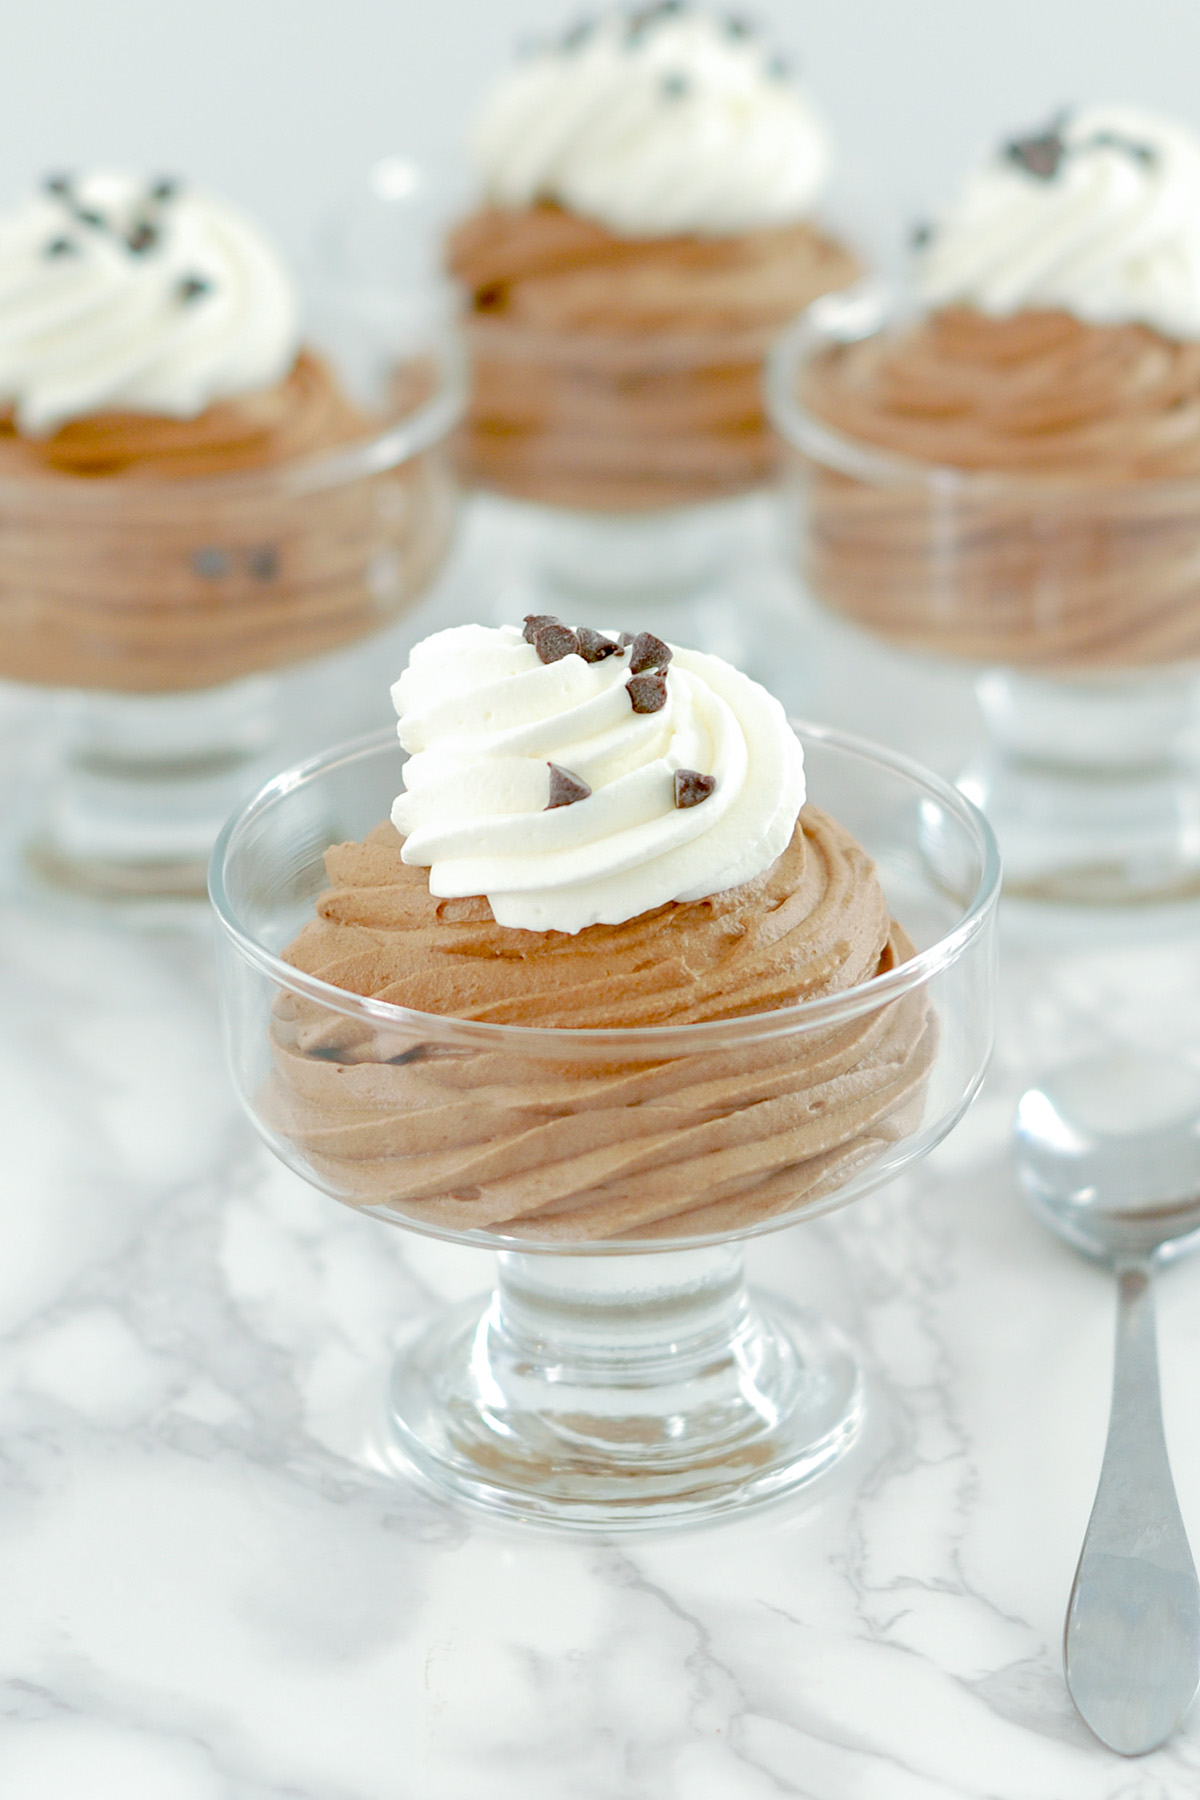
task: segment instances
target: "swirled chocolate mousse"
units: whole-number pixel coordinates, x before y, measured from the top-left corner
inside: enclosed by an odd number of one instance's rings
[[[318,466],[382,429],[345,395],[324,360],[301,342],[297,297],[281,259],[255,226],[222,200],[176,181],[98,172],[50,177],[35,195],[0,219],[0,676],[50,685],[150,692],[210,686],[253,671],[304,659],[379,628],[440,557],[448,527],[447,478],[430,464],[354,480],[321,477]]]
[[[842,826],[806,802],[802,752],[775,699],[718,658],[666,645],[647,632],[628,639],[533,616],[520,628],[457,627],[419,643],[394,692],[408,764],[393,814],[364,839],[327,852],[330,886],[285,959],[333,987],[442,1018],[539,1029],[476,1041],[436,1041],[420,1022],[358,1023],[313,999],[281,997],[273,1021],[274,1069],[264,1107],[321,1182],[341,1198],[438,1227],[548,1240],[679,1236],[739,1227],[816,1200],[918,1123],[936,1031],[923,997],[911,993],[810,1033],[715,1036],[703,1043],[616,1041],[610,1053],[548,1047],[545,1029],[653,1030],[743,1020],[858,987],[912,954],[865,852]]]
[[[1043,131],[1009,142],[972,174],[954,208],[919,234],[913,277],[925,310],[911,323],[818,350],[803,370],[798,397],[807,414],[862,449],[902,459],[890,468],[856,474],[843,458],[817,459],[810,504],[812,582],[817,595],[872,629],[904,642],[971,657],[1084,669],[1134,666],[1200,655],[1200,209],[1200,141],[1184,128],[1131,108],[1094,107],[1063,115]]]
[[[784,64],[744,22],[663,4],[607,13],[527,58],[496,88],[479,121],[474,144],[485,204],[452,233],[448,267],[467,292],[475,385],[466,446],[470,470],[480,482],[514,495],[565,506],[621,510],[700,501],[748,489],[769,478],[777,455],[759,395],[763,352],[782,324],[817,296],[851,282],[860,271],[855,257],[810,216],[829,164],[825,133]]]

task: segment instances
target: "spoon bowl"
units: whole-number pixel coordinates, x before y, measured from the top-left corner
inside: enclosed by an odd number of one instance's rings
[[[1200,1068],[1182,1058],[1127,1052],[1093,1056],[1061,1068],[1020,1098],[1014,1130],[1018,1173],[1026,1198],[1043,1222],[1084,1254],[1110,1263],[1129,1256],[1175,1257],[1200,1242]]]

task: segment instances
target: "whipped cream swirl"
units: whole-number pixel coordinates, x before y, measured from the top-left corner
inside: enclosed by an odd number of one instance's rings
[[[292,282],[274,249],[251,222],[225,203],[197,189],[102,170],[78,177],[54,177],[17,209],[0,218],[0,404],[13,409],[19,430],[30,436],[46,435],[68,420],[103,411],[134,411],[190,419],[216,401],[271,386],[288,374],[299,348],[299,308]]]
[[[914,276],[918,292],[928,305],[966,304],[994,316],[1032,308],[1062,309],[1092,324],[1144,323],[1177,340],[1200,337],[1200,140],[1187,128],[1132,106],[1094,106],[1064,115],[1043,131],[1007,144],[969,176],[954,206],[932,227],[916,257]]]
[[[548,199],[626,236],[722,235],[793,223],[805,216],[825,181],[829,158],[826,132],[780,62],[742,21],[713,19],[672,4],[613,13],[581,26],[519,65],[492,93],[474,132],[473,149],[488,199],[497,206],[520,208]]]
[[[403,861],[430,867],[429,890],[440,898],[486,895],[499,925],[574,933],[595,923],[617,924],[673,900],[697,900],[739,885],[768,869],[789,842],[805,795],[802,752],[778,702],[758,684],[712,655],[675,648],[666,675],[666,703],[653,712],[633,711],[628,651],[590,663],[574,652],[547,664],[518,628],[468,625],[439,632],[418,644],[393,692],[402,746],[411,753],[391,819],[404,838]],[[676,805],[676,770],[715,778],[702,803]],[[552,765],[592,791],[583,799],[551,805]]]

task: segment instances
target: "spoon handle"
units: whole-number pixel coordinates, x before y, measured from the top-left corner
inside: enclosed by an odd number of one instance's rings
[[[1200,1589],[1171,1477],[1161,1415],[1151,1263],[1145,1258],[1121,1263],[1117,1268],[1119,1298],[1112,1408],[1099,1483],[1070,1597],[1064,1635],[1064,1665],[1068,1689],[1082,1718],[1105,1744],[1124,1755],[1138,1755],[1157,1747],[1177,1729],[1200,1684]]]

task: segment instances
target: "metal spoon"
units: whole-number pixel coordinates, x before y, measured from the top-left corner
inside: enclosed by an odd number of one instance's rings
[[[1112,1405],[1102,1468],[1066,1615],[1063,1658],[1067,1686],[1082,1718],[1106,1746],[1127,1756],[1143,1754],[1163,1743],[1180,1725],[1200,1685],[1200,1588],[1173,1486],[1162,1425],[1152,1290],[1153,1263],[1180,1254],[1200,1241],[1200,1070],[1180,1059],[1129,1054],[1095,1057],[1065,1067],[1021,1096],[1015,1124],[1017,1167],[1024,1191],[1038,1217],[1074,1246],[1114,1267],[1119,1297]]]

